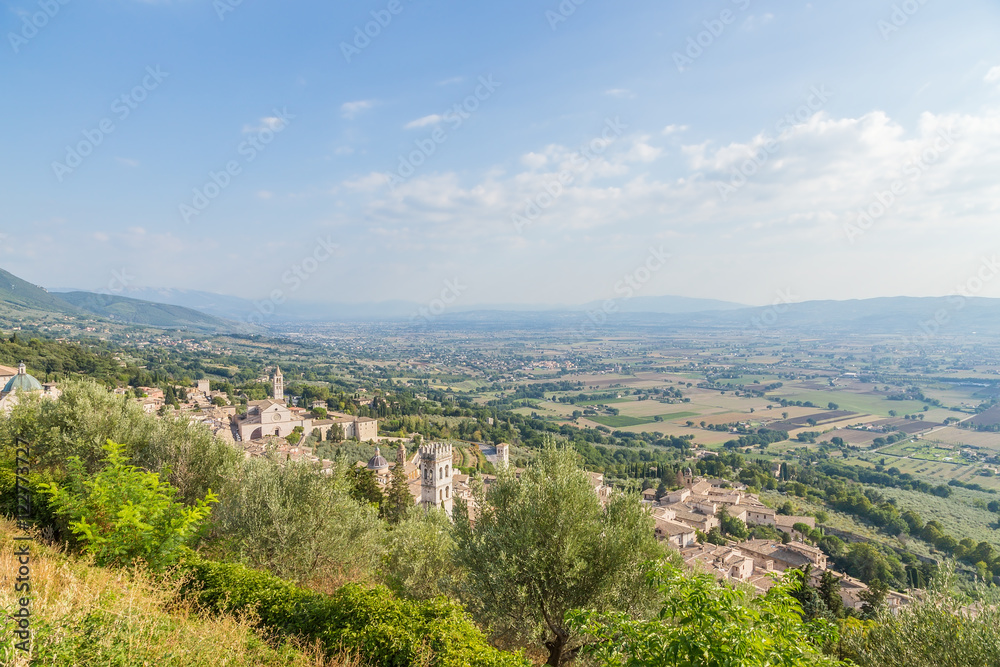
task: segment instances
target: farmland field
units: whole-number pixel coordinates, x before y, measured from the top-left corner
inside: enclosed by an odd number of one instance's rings
[[[830,402],[836,403],[840,409],[861,413],[877,415],[888,417],[889,410],[894,410],[900,414],[919,413],[925,404],[917,401],[891,401],[880,395],[872,393],[859,393],[840,391],[799,391],[793,386],[786,385],[772,394],[768,394],[768,399],[782,398],[798,401],[811,402],[818,406],[825,406]]]
[[[946,427],[928,435],[926,439],[946,444],[982,447],[1000,451],[1000,433],[982,432],[973,431],[951,427]]]
[[[612,428],[619,428],[635,426],[646,424],[654,423],[654,420],[649,418],[633,417],[625,415],[617,415],[613,416],[592,416],[587,419]],[[660,415],[664,421],[680,419],[693,416],[697,416],[697,413],[689,412],[678,412]]]
[[[919,440],[915,442],[905,440],[884,448],[879,449],[879,454],[887,454],[898,457],[908,457],[913,459],[958,464],[973,464],[977,462],[964,457],[959,448],[937,446],[929,442]]]

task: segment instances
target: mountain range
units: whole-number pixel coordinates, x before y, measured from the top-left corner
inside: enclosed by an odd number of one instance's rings
[[[168,329],[182,329],[216,333],[238,330],[239,324],[189,308],[152,302],[111,294],[101,294],[79,291],[63,293],[53,293],[0,269],[0,320],[30,320],[66,316],[73,316],[108,320],[123,324]]]
[[[917,343],[938,335],[1000,335],[1000,299],[955,296],[941,297],[888,297],[860,300],[799,302],[754,308],[733,302],[672,296],[638,297],[573,305],[521,305],[517,304],[448,306],[438,315],[428,315],[428,307],[408,300],[355,304],[324,304],[287,301],[278,305],[196,290],[131,288],[113,295],[67,290],[47,291],[0,269],[0,315],[43,316],[85,315],[131,325],[216,332],[247,331],[247,322],[261,323],[270,328],[341,321],[404,322],[437,327],[513,328],[517,327],[574,328],[593,333],[623,327],[663,330],[722,330],[756,334],[778,333],[801,334],[839,333],[898,335]]]

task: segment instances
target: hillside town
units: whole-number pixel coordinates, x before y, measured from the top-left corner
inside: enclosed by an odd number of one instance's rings
[[[762,594],[776,583],[776,575],[791,569],[803,569],[816,584],[828,570],[840,581],[839,593],[846,609],[860,610],[864,603],[862,593],[869,589],[864,583],[843,573],[829,570],[824,551],[805,542],[802,531],[815,529],[815,517],[782,514],[768,506],[739,482],[695,477],[689,467],[677,475],[676,488],[661,495],[651,488],[642,492],[642,501],[654,519],[656,537],[678,550],[687,566],[710,572],[720,579],[736,584],[748,584]],[[478,510],[470,476],[456,471],[453,446],[442,443],[417,444],[411,453],[406,445],[414,441],[379,436],[377,419],[330,412],[323,418],[316,418],[316,404],[310,410],[286,403],[282,371],[277,367],[270,381],[274,398],[248,402],[245,411],[229,403],[225,393],[211,390],[208,380],[198,380],[193,387],[174,387],[175,394],[183,397],[179,413],[242,450],[247,458],[272,456],[281,462],[308,462],[329,475],[334,461],[316,456],[313,447],[297,444],[305,432],[325,441],[333,435],[337,441],[354,440],[375,445],[374,454],[366,461],[356,461],[357,466],[371,471],[380,489],[389,489],[394,469],[400,467],[415,504],[428,508],[440,507],[451,516],[456,498],[464,499],[472,515]],[[61,393],[54,383],[43,384],[27,372],[23,363],[16,369],[0,365],[0,409],[8,414],[22,393],[35,393],[46,399],[57,399]],[[705,541],[704,536],[719,528],[722,514],[751,526],[770,526],[787,538],[782,540],[752,539],[715,544]],[[131,397],[147,414],[165,414],[165,391],[154,387],[138,387],[139,396]],[[477,445],[496,470],[510,466],[510,444],[491,445]],[[606,504],[614,492],[599,472],[588,473],[596,497]],[[911,597],[892,590],[886,596],[887,607],[894,610],[913,601]],[[395,447],[392,462],[382,454],[381,444]],[[488,487],[497,477],[479,474],[480,483]],[[124,395],[136,392],[120,387],[114,393]]]
[[[689,468],[680,476],[681,487],[656,500],[655,491],[647,490],[643,495],[655,521],[657,538],[668,542],[679,551],[688,566],[712,572],[721,580],[752,585],[760,594],[765,592],[775,584],[774,574],[791,569],[806,569],[816,584],[828,569],[827,557],[821,549],[805,543],[797,527],[815,528],[815,518],[808,516],[782,515],[762,503],[756,495],[747,492],[745,485],[735,482],[694,478]],[[743,521],[748,526],[771,526],[790,538],[787,542],[762,539],[755,539],[718,545],[698,541],[699,533],[703,535],[720,526],[719,514],[723,511],[730,517]],[[865,602],[859,594],[869,589],[865,584],[843,573],[830,570],[840,581],[840,594],[845,608],[860,610]],[[891,590],[885,598],[889,609],[896,609],[912,601],[911,597]]]

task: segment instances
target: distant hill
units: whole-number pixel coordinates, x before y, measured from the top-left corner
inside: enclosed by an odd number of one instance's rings
[[[79,310],[70,304],[42,288],[27,282],[0,268],[0,307],[7,311],[35,311],[44,313],[71,314],[79,314]]]
[[[601,304],[594,304],[590,310],[553,310],[541,312],[491,310],[487,308],[466,312],[456,310],[417,324],[434,328],[467,327],[482,330],[523,327],[533,329],[571,329],[597,335],[624,329],[658,331],[715,331],[751,335],[770,335],[813,336],[828,333],[860,335],[871,334],[899,336],[902,344],[922,345],[941,336],[970,335],[1000,336],[1000,299],[951,296],[947,297],[894,297],[839,301],[812,301],[763,307],[723,308],[693,311],[659,312],[648,310],[648,305],[629,305],[627,300],[619,300],[613,313],[602,312]],[[596,320],[589,313],[601,314]]]
[[[58,295],[61,299],[75,307],[95,315],[125,324],[169,328],[195,329],[217,331],[227,331],[235,329],[235,323],[185,307],[151,302],[121,296],[79,291],[62,293]]]
[[[729,311],[748,308],[745,304],[711,299],[701,299],[677,296],[649,296],[647,297],[634,297],[627,299],[621,299],[618,303],[618,312],[631,313],[666,313],[671,314],[692,313],[712,311]],[[596,301],[582,305],[582,309],[589,310],[602,307],[604,301]]]
[[[136,300],[182,307],[221,318],[240,321],[245,321],[248,315],[255,312],[256,306],[252,300],[202,291],[167,288],[140,288],[128,287],[122,291],[121,296]],[[73,292],[78,290],[58,288],[52,291],[57,293]]]
[[[766,331],[783,331],[803,333],[822,333],[893,334],[919,340],[940,335],[997,334],[1000,330],[1000,299],[952,296],[948,297],[888,297],[858,300],[832,301],[812,301],[723,312],[697,314],[683,320],[684,327],[735,328]]]
[[[355,303],[317,303],[287,300],[266,320],[279,323],[338,321],[372,321],[409,319],[417,316],[425,304],[401,300]],[[203,291],[166,288],[127,288],[122,294],[127,297],[152,302],[180,306],[218,317],[243,321],[258,308],[253,300]],[[621,300],[621,312],[640,313],[691,313],[709,311],[726,311],[748,307],[741,304],[725,301],[674,296],[650,296]],[[604,301],[578,305],[533,304],[504,303],[480,305],[464,305],[456,303],[449,312],[491,311],[507,313],[562,313],[601,308]],[[68,292],[73,290],[56,288],[53,292]]]

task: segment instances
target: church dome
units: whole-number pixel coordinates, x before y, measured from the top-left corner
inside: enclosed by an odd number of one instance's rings
[[[371,470],[380,470],[387,469],[389,465],[388,461],[381,455],[380,448],[376,448],[376,454],[368,461],[367,468]]]
[[[30,392],[43,390],[41,383],[31,375],[27,374],[25,364],[21,363],[18,369],[18,374],[8,381],[2,392],[6,394],[10,393],[15,390],[20,390]]]

